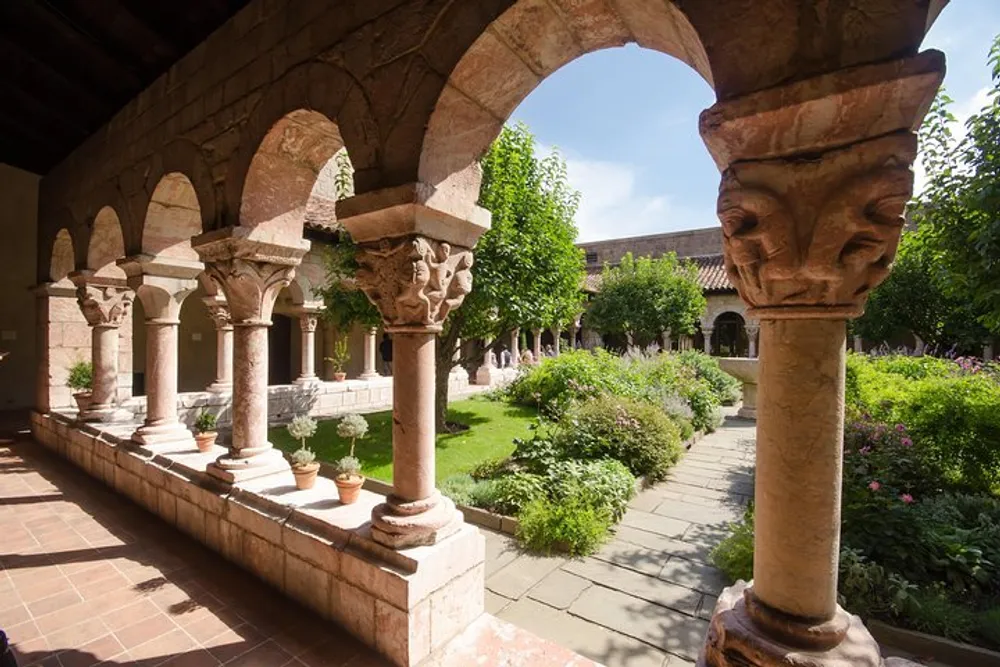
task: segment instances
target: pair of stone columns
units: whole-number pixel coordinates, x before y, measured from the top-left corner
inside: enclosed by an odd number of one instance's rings
[[[757,350],[760,327],[759,322],[753,321],[748,321],[745,325],[745,330],[748,337],[748,358],[756,358],[758,355]]]

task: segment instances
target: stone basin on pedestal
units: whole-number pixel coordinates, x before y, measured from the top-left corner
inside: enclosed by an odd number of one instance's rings
[[[750,358],[725,357],[718,359],[721,369],[727,373],[735,377],[743,383],[743,398],[742,405],[737,413],[739,417],[752,420],[756,420],[756,402],[759,358]]]

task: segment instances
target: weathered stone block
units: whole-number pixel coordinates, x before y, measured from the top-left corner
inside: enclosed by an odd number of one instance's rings
[[[370,646],[375,645],[374,637],[375,629],[375,598],[368,593],[341,580],[332,580],[330,609],[331,617],[362,641]]]
[[[431,650],[437,649],[458,634],[483,612],[485,607],[484,580],[485,566],[479,565],[430,595],[431,636]]]
[[[417,664],[429,654],[431,649],[431,626],[430,601],[424,601],[406,613],[380,600],[375,602],[375,629],[376,649],[395,664],[406,667]]]
[[[177,499],[165,489],[160,488],[156,489],[157,501],[157,512],[164,520],[173,525],[177,524]]]
[[[309,607],[324,617],[330,617],[330,589],[331,575],[319,568],[294,556],[285,554],[285,592],[290,596]]]
[[[190,502],[181,498],[176,498],[176,524],[178,528],[200,542],[205,543],[205,512],[201,508]]]
[[[289,553],[310,563],[326,572],[339,577],[341,568],[340,569],[341,552],[331,540],[311,533],[297,526],[286,523],[282,528],[282,544]]]

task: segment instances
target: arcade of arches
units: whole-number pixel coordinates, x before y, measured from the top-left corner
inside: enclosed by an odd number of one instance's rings
[[[775,0],[564,0],[273,2],[253,0],[41,179],[39,197],[39,383],[33,427],[36,438],[225,555],[335,621],[398,665],[416,665],[465,631],[483,611],[483,538],[434,487],[434,340],[442,322],[472,288],[476,240],[489,225],[489,214],[476,205],[480,176],[477,160],[517,104],[551,72],[585,53],[633,42],[685,61],[714,89],[718,102],[701,115],[699,130],[722,175],[718,201],[726,274],[759,331],[760,365],[757,434],[755,579],[726,590],[714,611],[700,665],[884,665],[878,646],[860,621],[841,610],[836,597],[846,321],[860,313],[869,290],[883,279],[893,258],[911,185],[917,128],[943,78],[944,55],[919,46],[944,1],[872,0],[863,4]],[[296,497],[287,462],[268,443],[269,379],[314,384],[329,336],[317,322],[314,289],[323,279],[309,240],[345,227],[361,248],[356,282],[378,309],[393,347],[393,488],[387,497],[367,492],[356,506],[340,506],[330,479]],[[195,457],[182,417],[185,390],[205,385],[227,396],[233,432],[227,448]],[[703,346],[724,354],[752,354],[741,315],[727,308],[706,321]],[[78,423],[66,414],[65,368],[76,358],[92,358],[95,372],[92,401]],[[341,199],[332,157],[345,147],[353,165],[353,195]],[[199,340],[217,345],[217,368],[192,368],[191,345]],[[270,355],[268,336],[284,336],[299,358],[287,361]],[[140,388],[146,409],[136,424],[124,400]],[[372,337],[354,341],[374,363]]]

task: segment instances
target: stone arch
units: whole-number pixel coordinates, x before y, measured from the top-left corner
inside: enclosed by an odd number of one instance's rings
[[[191,238],[202,232],[202,215],[197,193],[189,178],[180,172],[170,172],[161,177],[150,197],[142,227],[141,242],[141,252],[145,254],[185,260],[198,261],[198,255],[191,247]]]
[[[168,143],[154,155],[144,174],[145,178],[143,190],[147,197],[147,202],[152,200],[163,179],[174,174],[182,174],[196,197],[200,217],[199,232],[213,230],[216,226],[216,192],[211,171],[199,147],[194,143],[185,139],[178,139]]]
[[[116,265],[117,260],[125,256],[125,243],[121,224],[118,215],[114,209],[109,206],[105,206],[99,210],[93,221],[87,249],[86,262],[86,268],[94,271],[96,275],[104,277],[125,278],[124,271]]]
[[[726,310],[717,314],[712,321],[712,333],[711,346],[712,354],[719,356],[742,357],[747,356],[749,342],[746,330],[746,322],[743,314],[730,310]]]
[[[320,178],[324,167],[337,150],[346,148],[355,171],[354,176],[355,185],[371,187],[378,179],[378,131],[365,96],[352,77],[340,68],[323,63],[309,63],[293,69],[271,84],[241,131],[240,146],[228,162],[224,202],[224,225],[256,227],[287,215],[290,229],[304,220],[306,205],[318,180],[321,188],[328,187],[330,178]],[[274,192],[270,185],[283,182],[291,187],[285,192]],[[333,206],[322,209],[322,215],[333,215]]]
[[[621,0],[615,3],[595,2],[580,3],[563,0],[520,0],[489,24],[454,65],[430,115],[419,156],[418,180],[436,188],[427,203],[457,216],[469,219],[478,196],[481,176],[477,162],[518,104],[550,74],[573,60],[588,53],[630,43],[671,55],[691,66],[713,87],[713,76],[703,42],[685,14],[670,0]]]
[[[64,283],[69,284],[67,277],[75,268],[75,256],[72,236],[67,228],[61,228],[56,234],[52,247],[49,265],[49,280],[54,283]]]

